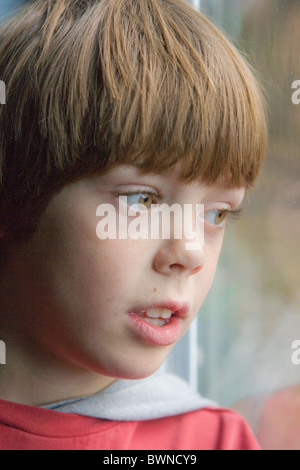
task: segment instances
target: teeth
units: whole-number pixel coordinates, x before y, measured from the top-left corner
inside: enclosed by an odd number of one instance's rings
[[[156,319],[160,318],[165,319],[170,319],[173,312],[168,309],[160,307],[155,307],[157,308],[152,308],[148,309],[145,313],[146,316],[150,318]]]
[[[161,313],[161,318],[167,319],[171,318],[173,312],[167,309],[162,309],[165,311]]]
[[[149,323],[151,323],[157,326],[162,326],[166,324],[166,321],[162,320],[164,319],[156,318],[144,318],[144,320],[145,320]]]

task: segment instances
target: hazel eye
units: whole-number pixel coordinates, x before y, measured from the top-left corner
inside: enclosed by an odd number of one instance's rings
[[[154,198],[153,194],[145,192],[146,193],[139,193],[131,194],[127,194],[127,203],[130,205],[129,203],[133,200],[132,204],[145,205],[146,210],[147,209],[150,208]]]
[[[229,211],[227,210],[212,210],[205,213],[205,220],[213,225],[218,226],[222,224],[225,220],[227,217]]]
[[[120,194],[117,195],[120,196],[126,196],[127,200],[127,204],[130,208],[133,204],[134,205],[144,206],[144,210],[150,209],[151,205],[159,201],[162,197],[156,191],[147,189],[147,190],[140,189],[140,190],[133,191],[127,192]]]

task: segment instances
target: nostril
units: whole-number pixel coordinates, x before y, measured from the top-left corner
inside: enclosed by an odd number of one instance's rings
[[[201,270],[202,266],[199,266],[191,270],[191,274],[195,274],[199,272]]]
[[[175,267],[176,268],[181,269],[185,269],[185,268],[182,264],[178,263],[173,263],[175,264],[171,264],[170,267],[171,268]]]

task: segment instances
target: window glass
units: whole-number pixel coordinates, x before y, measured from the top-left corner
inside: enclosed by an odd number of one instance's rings
[[[267,158],[254,190],[250,193],[240,220],[228,226],[224,248],[215,282],[206,302],[201,309],[198,322],[199,362],[198,386],[200,391],[225,405],[236,406],[251,422],[264,448],[289,447],[300,448],[299,429],[294,429],[293,424],[300,411],[297,407],[300,396],[300,357],[298,353],[300,344],[300,252],[299,248],[300,232],[300,50],[300,2],[296,0],[201,0],[201,9],[212,17],[213,21],[230,34],[236,44],[245,54],[258,72],[258,76],[263,86],[268,106],[269,134]]]
[[[11,12],[15,9],[19,7],[23,4],[26,3],[26,0],[1,0],[0,7],[0,17],[7,14]]]

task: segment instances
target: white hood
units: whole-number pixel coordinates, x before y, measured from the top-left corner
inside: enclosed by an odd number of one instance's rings
[[[118,380],[107,388],[96,394],[90,396],[77,398],[70,400],[55,403],[42,407],[59,411],[73,413],[110,420],[130,421],[155,419],[180,414],[210,406],[216,407],[218,405],[211,400],[202,398],[199,394],[193,391],[185,381],[173,374],[157,374],[141,380]]]

